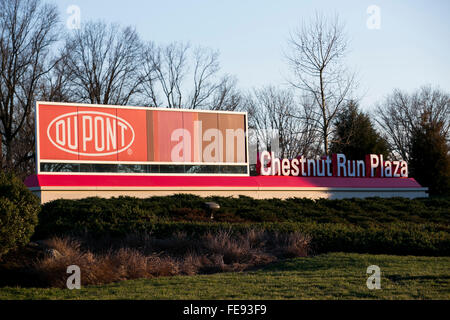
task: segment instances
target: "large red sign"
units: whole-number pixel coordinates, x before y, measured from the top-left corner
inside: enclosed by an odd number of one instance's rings
[[[129,162],[192,163],[247,163],[246,134],[246,113],[218,112],[158,109],[137,107],[120,107],[76,104],[37,102],[38,160],[46,160],[66,162],[79,161]]]

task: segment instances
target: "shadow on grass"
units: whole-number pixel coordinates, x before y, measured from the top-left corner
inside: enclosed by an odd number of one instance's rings
[[[385,275],[385,277],[394,282],[403,281],[426,280],[441,281],[450,280],[450,276],[448,275],[430,275],[410,276],[404,276],[396,274],[392,275]]]
[[[351,267],[363,267],[367,265],[364,262],[360,260],[347,255],[346,256],[338,254],[330,256],[329,254],[320,254],[320,255],[298,258],[288,259],[281,261],[277,261],[257,269],[264,271],[270,272],[277,271],[309,271],[330,270],[343,269]]]

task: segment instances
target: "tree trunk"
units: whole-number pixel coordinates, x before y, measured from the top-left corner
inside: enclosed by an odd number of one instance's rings
[[[0,133],[0,172],[3,171],[3,159],[2,144],[2,136]]]
[[[324,135],[323,140],[324,138],[324,150],[325,156],[328,156],[328,137],[327,132],[328,128],[326,129],[324,129],[324,133],[323,133]]]
[[[324,150],[325,156],[328,156],[328,121],[326,113],[326,105],[324,89],[323,78],[323,69],[321,69],[320,72],[320,85],[321,103],[322,115],[324,124],[323,127],[323,136]]]
[[[5,157],[6,163],[6,169],[7,171],[12,170],[12,150],[11,146],[12,142],[7,139],[5,142],[6,148],[6,153]]]

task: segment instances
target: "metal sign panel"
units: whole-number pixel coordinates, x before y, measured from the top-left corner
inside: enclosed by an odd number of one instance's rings
[[[207,164],[248,165],[247,134],[247,114],[243,112],[208,111],[98,105],[71,103],[37,102],[36,113],[36,131],[37,167],[39,172],[41,162],[60,163],[155,164]]]

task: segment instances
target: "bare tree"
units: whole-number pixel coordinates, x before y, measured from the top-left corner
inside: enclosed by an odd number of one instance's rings
[[[307,116],[303,113],[311,108],[303,108],[303,106],[295,103],[293,91],[285,89],[278,89],[272,86],[269,86],[255,91],[247,97],[245,105],[249,115],[249,127],[255,130],[259,146],[270,151],[274,132],[278,136],[279,150],[279,157],[293,158],[299,155],[309,155],[314,148],[316,140],[316,136],[311,127],[314,123],[306,121],[299,121],[298,118],[307,118]]]
[[[172,108],[184,108],[195,109],[200,108],[229,110],[236,108],[239,103],[239,94],[235,87],[236,80],[226,75],[221,78],[218,75],[220,68],[217,51],[202,47],[191,48],[189,44],[174,42],[164,46],[151,42],[146,45],[143,55],[143,90],[145,98],[152,106]]]
[[[166,46],[156,46],[153,42],[149,42],[146,47],[143,54],[143,67],[144,71],[143,82],[144,92],[151,101],[154,106],[165,106],[169,108],[182,108],[182,91],[181,87],[187,71],[187,52],[189,48],[188,44],[174,42]],[[162,92],[163,98],[161,97]]]
[[[53,67],[55,62],[51,62],[50,55],[51,47],[57,40],[57,30],[58,16],[56,6],[43,4],[38,0],[1,0],[0,5],[0,130],[2,153],[5,159],[4,166],[10,170],[18,168],[34,157],[34,128],[33,115],[36,96],[42,80]]]
[[[213,95],[211,100],[210,109],[215,110],[235,111],[241,108],[242,96],[240,92],[237,88],[237,79],[234,77],[228,75],[224,75],[220,81]]]
[[[120,28],[117,24],[107,25],[101,22],[89,22],[82,25],[81,29],[75,31],[66,41],[64,54],[66,57],[64,67],[67,73],[66,77],[71,80],[71,98],[80,102],[87,102],[95,104],[106,104],[125,105],[133,102],[133,98],[137,97],[140,89],[141,80],[139,70],[141,64],[140,57],[142,45],[137,32],[131,27]]]
[[[73,87],[72,89],[71,83],[73,79],[73,75],[66,67],[68,63],[68,57],[63,50],[55,59],[54,68],[44,76],[43,80],[40,84],[38,91],[38,96],[39,100],[44,101],[69,102],[73,102],[72,93]]]
[[[332,124],[335,117],[340,111],[356,85],[355,75],[348,72],[344,65],[343,60],[347,51],[348,41],[344,31],[344,27],[340,22],[337,16],[332,19],[328,19],[316,13],[315,19],[292,32],[289,41],[289,51],[286,55],[288,62],[294,73],[295,77],[291,82],[294,87],[300,89],[302,93],[310,95],[314,102],[312,106],[312,116],[321,132],[324,154],[329,155],[329,138],[332,133]]]
[[[190,108],[195,109],[195,108],[204,106],[210,102],[208,100],[218,88],[220,84],[216,81],[215,77],[220,68],[218,60],[219,54],[218,52],[203,48],[197,47],[193,53],[193,62],[194,66],[193,75],[193,90],[189,99],[190,101]]]
[[[429,122],[436,124],[441,123],[440,132],[449,144],[450,140],[450,95],[437,88],[433,88],[430,86],[425,86],[410,94],[397,89],[380,104],[376,108],[375,118],[381,130],[385,135],[393,151],[393,157],[403,159],[408,161],[410,152],[411,142],[411,138],[413,131],[420,128],[423,115],[427,115]]]

